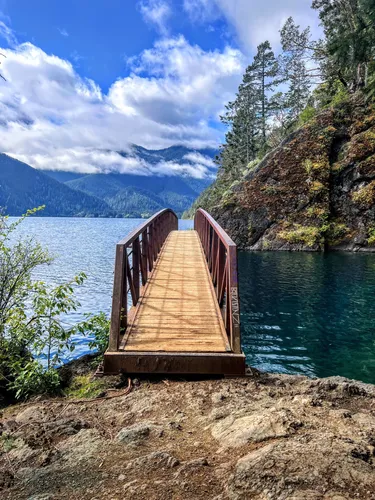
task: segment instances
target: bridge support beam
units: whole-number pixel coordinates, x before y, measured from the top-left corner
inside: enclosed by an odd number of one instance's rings
[[[158,353],[152,352],[126,352],[107,352],[104,357],[104,374],[116,374],[120,373],[129,374],[150,374],[203,375],[245,376],[245,357],[243,354],[221,353],[194,353],[162,352]]]

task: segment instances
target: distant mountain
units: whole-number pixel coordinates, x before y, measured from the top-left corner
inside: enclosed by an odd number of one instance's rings
[[[195,150],[182,146],[171,146],[171,147],[159,150],[150,150],[137,145],[131,145],[132,153],[119,152],[126,157],[132,155],[134,155],[146,161],[151,164],[156,164],[162,161],[173,161],[177,163],[182,163],[187,160],[184,158],[191,153],[197,153],[210,158],[214,158],[218,152],[217,150],[209,149],[203,149]]]
[[[200,179],[191,177],[187,175],[175,176],[140,175],[120,174],[116,173],[110,174],[83,174],[55,171],[44,171],[44,173],[64,183],[68,187],[101,199],[108,205],[121,217],[145,217],[149,216],[161,208],[168,207],[180,214],[190,207],[199,194],[211,184],[213,179]],[[149,150],[133,144],[131,153],[119,152],[124,157],[135,156],[151,165],[156,165],[162,162],[174,162],[180,164],[193,163],[185,157],[190,154],[198,154],[211,158],[215,157],[216,151],[208,149],[195,151],[182,146],[174,146],[160,150]]]
[[[116,215],[115,211],[109,207],[107,203],[86,193],[79,192],[24,163],[10,157],[5,154],[0,154],[0,206],[9,215],[18,216],[30,209],[42,205],[47,206],[41,215],[48,216],[84,216],[91,217]]]

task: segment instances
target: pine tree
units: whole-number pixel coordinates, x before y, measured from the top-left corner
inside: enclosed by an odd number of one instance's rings
[[[364,88],[367,84],[370,64],[374,60],[375,40],[375,8],[373,0],[314,0],[312,5],[314,9],[318,10],[325,34],[325,48],[329,61],[324,68],[328,68],[351,92]]]
[[[286,94],[285,101],[285,105],[288,111],[288,117],[290,121],[294,121],[305,107],[310,93],[311,86],[316,83],[321,76],[320,68],[314,65],[315,61],[319,53],[317,49],[318,46],[311,41],[310,27],[301,31],[300,26],[296,25],[291,16],[286,22],[280,32],[283,52],[279,58],[280,67],[285,81],[289,83],[289,88]]]
[[[259,124],[262,148],[266,147],[267,138],[268,120],[272,115],[274,111],[270,94],[280,82],[279,75],[279,64],[272,50],[270,43],[267,41],[258,46],[256,55],[253,62],[247,69],[244,76],[244,87],[249,86],[257,91],[252,91],[257,97],[259,101]]]
[[[226,107],[226,113],[221,117],[221,121],[230,128],[226,135],[226,143],[222,149],[220,157],[222,170],[226,173],[235,176],[240,171],[252,160],[256,157],[257,151],[257,132],[256,128],[257,118],[257,108],[259,101],[256,91],[251,85],[245,85],[243,82],[240,86],[235,100],[229,103]]]

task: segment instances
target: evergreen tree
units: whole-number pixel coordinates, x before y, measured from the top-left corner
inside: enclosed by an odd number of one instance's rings
[[[334,76],[340,80],[348,90],[353,91],[363,88],[367,85],[371,61],[374,61],[375,41],[375,8],[373,0],[314,0],[312,5],[314,9],[318,10],[325,34],[325,48],[328,60],[324,67],[327,73],[332,72]],[[327,79],[333,75],[326,74]]]
[[[320,70],[313,65],[316,55],[316,47],[311,41],[310,27],[302,31],[295,23],[291,16],[280,31],[283,52],[279,58],[279,63],[284,79],[290,85],[284,100],[284,104],[288,111],[288,117],[289,121],[294,121],[305,107],[310,93],[311,86],[320,76]]]
[[[235,176],[237,173],[245,167],[247,163],[255,158],[257,153],[257,132],[256,128],[257,118],[257,108],[259,101],[256,91],[251,85],[245,85],[243,82],[240,86],[235,100],[226,105],[226,113],[221,117],[221,121],[229,127],[226,137],[226,141],[225,146],[221,149],[220,159],[222,171]]]
[[[280,82],[279,75],[279,64],[272,50],[270,43],[267,41],[258,46],[256,55],[253,62],[247,69],[244,76],[244,87],[247,88],[249,86],[252,90],[253,95],[259,102],[259,125],[261,140],[261,148],[266,147],[268,122],[274,111],[273,104],[270,94]]]

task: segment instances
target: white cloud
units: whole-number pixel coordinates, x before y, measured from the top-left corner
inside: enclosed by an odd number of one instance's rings
[[[232,98],[242,74],[245,61],[240,51],[229,48],[223,50],[207,51],[191,45],[182,37],[157,42],[153,48],[143,51],[132,63],[132,72],[127,78],[118,79],[105,94],[94,81],[80,77],[70,62],[46,53],[31,43],[19,45],[13,49],[0,49],[6,56],[2,69],[7,82],[0,83],[0,149],[38,168],[96,172],[119,171],[147,175],[153,173],[175,175],[188,172],[197,177],[211,174],[211,166],[205,157],[186,158],[183,165],[167,162],[152,167],[132,157],[125,158],[112,151],[129,151],[129,144],[133,143],[154,149],[180,144],[194,148],[216,147],[222,136],[212,122],[216,121],[225,103]]]
[[[211,169],[216,169],[215,163],[214,163],[213,159],[202,154],[198,152],[192,152],[187,154],[186,154],[183,159],[184,159],[193,163],[193,164],[197,164],[202,165]]]
[[[208,52],[203,51],[200,47],[191,45],[181,36],[177,38],[158,41],[152,49],[143,51],[139,58],[133,62],[133,73],[130,77],[117,81],[112,87],[109,93],[109,99],[118,109],[129,113],[135,110],[137,114],[169,126],[174,126],[182,122],[187,126],[194,125],[205,126],[205,119],[218,119],[218,114],[237,88],[245,65],[244,57],[239,51],[228,47],[221,52],[217,50]],[[155,75],[151,77],[141,76],[145,73]]]
[[[66,29],[62,28],[58,28],[60,27],[57,28],[59,32],[62,36],[67,37],[69,36],[69,34]]]
[[[184,8],[193,22],[211,22],[221,15],[235,31],[244,49],[248,52],[254,52],[257,45],[268,39],[277,51],[280,38],[279,31],[289,16],[293,16],[297,23],[304,27],[311,26],[313,35],[320,36],[319,20],[316,12],[311,9],[311,0],[270,0],[263,2],[256,0],[184,0]]]
[[[183,0],[183,8],[188,14],[190,18],[193,22],[211,22],[216,20],[220,17],[221,13],[215,0]]]
[[[6,24],[4,22],[0,20],[0,37],[6,40],[7,42],[10,47],[14,47],[18,44],[17,39],[12,29]]]
[[[140,11],[145,21],[156,26],[160,33],[164,35],[168,34],[167,23],[172,13],[172,11],[169,3],[164,0],[142,0],[139,4]]]

